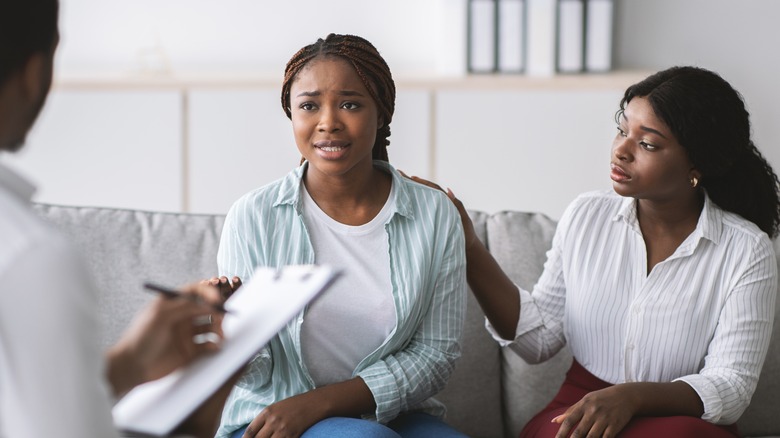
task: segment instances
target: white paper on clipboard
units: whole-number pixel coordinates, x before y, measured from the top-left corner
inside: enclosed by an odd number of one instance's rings
[[[221,350],[216,354],[199,359],[188,366],[160,379],[140,385],[132,390],[115,405],[112,412],[116,427],[121,430],[158,436],[168,434],[216,391],[314,298],[330,286],[338,276],[338,272],[329,266],[299,265],[279,269],[260,267],[254,272],[253,277],[236,292],[224,305],[228,312],[223,319],[223,330],[225,337]]]

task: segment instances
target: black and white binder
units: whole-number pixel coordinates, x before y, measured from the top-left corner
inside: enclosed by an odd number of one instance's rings
[[[504,73],[521,73],[524,69],[525,53],[525,0],[498,0],[498,71]]]
[[[555,73],[556,65],[556,24],[557,0],[526,0],[527,22],[527,58],[526,71],[529,76],[550,76]]]
[[[497,69],[497,0],[469,0],[468,5],[468,69],[470,73],[494,73]]]
[[[612,42],[613,20],[613,0],[586,0],[586,40],[585,63],[586,70],[590,72],[605,72],[611,70],[612,66]]]
[[[578,73],[584,71],[585,32],[584,28],[585,24],[585,9],[584,0],[559,0],[558,7],[558,40],[557,63],[557,70],[562,73]]]

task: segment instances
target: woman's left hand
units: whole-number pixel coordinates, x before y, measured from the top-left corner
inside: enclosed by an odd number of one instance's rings
[[[312,392],[307,392],[275,403],[265,408],[249,425],[244,434],[244,438],[265,438],[269,437],[280,438],[298,438],[309,428],[325,417],[319,413],[322,404],[316,400],[316,394]]]
[[[624,428],[637,412],[635,395],[631,385],[619,384],[587,394],[578,402],[552,421],[561,425],[555,438],[563,438],[571,436],[580,437],[615,437]]]

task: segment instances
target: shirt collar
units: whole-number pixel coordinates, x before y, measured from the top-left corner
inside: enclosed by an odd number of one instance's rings
[[[705,190],[704,193],[704,204],[695,229],[686,241],[689,241],[695,244],[701,238],[709,240],[716,244],[719,244],[722,228],[722,218],[723,212],[709,197]],[[637,204],[635,199],[630,197],[626,197],[622,201],[613,220],[622,220],[637,233],[642,234],[638,223],[636,207]]]
[[[393,200],[394,209],[393,213],[397,213],[402,216],[413,219],[413,211],[410,193],[409,192],[409,181],[405,178],[391,165],[388,162],[380,160],[374,160],[373,165],[385,171],[391,175],[392,179],[392,183],[396,190],[390,192],[396,197]],[[283,178],[274,207],[281,205],[291,205],[297,210],[298,214],[302,214],[302,197],[300,189],[303,176],[308,165],[307,161]]]
[[[15,172],[8,167],[0,163],[0,188],[4,189],[19,199],[27,203],[31,202],[32,197],[36,190],[36,187],[30,182],[19,174]]]

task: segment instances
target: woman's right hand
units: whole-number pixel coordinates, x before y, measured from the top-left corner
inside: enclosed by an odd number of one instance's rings
[[[225,275],[220,277],[214,277],[201,281],[201,283],[213,286],[217,288],[222,299],[225,301],[231,297],[233,293],[237,291],[242,286],[242,282],[239,277],[235,276],[229,281]]]
[[[467,252],[474,244],[478,243],[476,232],[470,217],[464,205],[454,194],[450,189],[445,190],[437,184],[431,181],[415,176],[409,176],[402,172],[399,172],[408,179],[441,191],[446,193],[457,209],[460,215],[464,230],[465,243]]]

